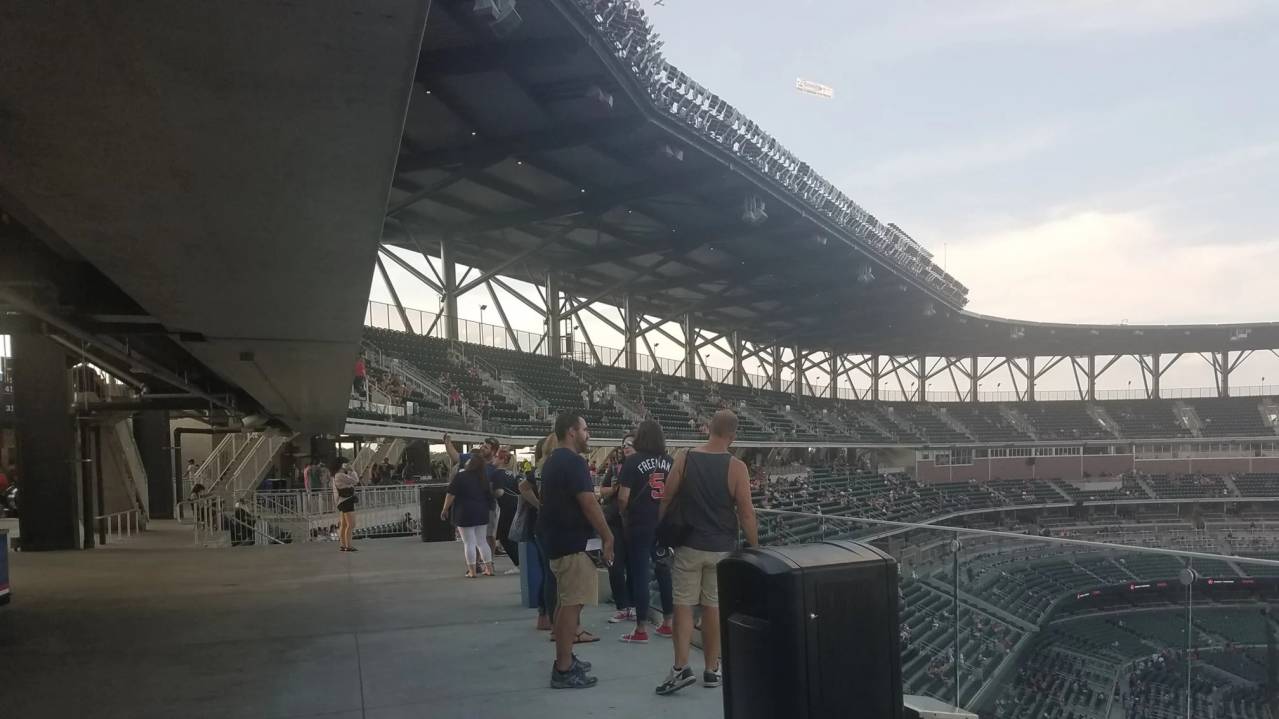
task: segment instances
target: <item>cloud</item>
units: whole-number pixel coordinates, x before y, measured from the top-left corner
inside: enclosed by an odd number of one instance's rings
[[[1259,0],[1215,0],[1211,2],[1200,0],[1058,0],[1054,2],[1025,2],[1021,0],[999,0],[964,6],[966,12],[955,12],[952,19],[962,25],[998,29],[1016,29],[1054,35],[1084,32],[1108,32],[1146,34],[1175,30],[1242,18],[1265,9],[1267,4]]]
[[[1080,211],[1036,223],[951,242],[948,254],[949,270],[970,288],[971,310],[982,313],[1035,321],[1118,323],[1203,323],[1272,320],[1273,268],[1279,264],[1279,240],[1214,245],[1205,241],[1177,244],[1166,240],[1173,232],[1154,211],[1113,212]]]
[[[950,143],[945,146],[911,151],[877,162],[868,169],[849,178],[848,186],[873,185],[884,186],[959,175],[977,170],[1025,160],[1058,144],[1067,134],[1067,125],[1062,123],[1034,127],[995,137],[988,137],[964,144]]]
[[[1075,41],[1082,35],[1146,36],[1238,21],[1275,11],[1274,5],[1260,0],[1002,0],[977,0],[965,3],[945,2],[927,4],[926,11],[914,3],[901,3],[857,28],[848,43],[858,49],[864,60],[885,63],[962,46],[982,46],[1013,43]]]

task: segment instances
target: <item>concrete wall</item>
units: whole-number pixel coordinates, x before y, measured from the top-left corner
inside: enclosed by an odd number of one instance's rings
[[[223,435],[183,434],[182,439],[183,466],[188,459],[195,459],[197,465],[202,464],[211,452],[214,443],[223,440]],[[196,429],[207,429],[209,425],[196,420],[185,418],[175,418],[170,420],[170,428],[169,437],[172,438],[172,431],[179,428]]]
[[[1133,469],[1133,455],[1105,455],[1036,457],[1032,458],[1018,457],[975,459],[972,465],[950,466],[936,466],[932,460],[916,462],[916,480],[925,483],[976,480],[1017,479],[1047,479],[1082,480],[1085,474],[1095,477],[1116,475]]]

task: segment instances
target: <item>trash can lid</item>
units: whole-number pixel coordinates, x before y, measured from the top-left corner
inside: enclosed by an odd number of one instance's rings
[[[807,568],[870,562],[895,562],[892,557],[871,546],[852,541],[834,541],[809,544],[763,547],[742,550],[725,559],[729,563],[740,562],[752,565],[762,572],[768,574],[777,574]]]

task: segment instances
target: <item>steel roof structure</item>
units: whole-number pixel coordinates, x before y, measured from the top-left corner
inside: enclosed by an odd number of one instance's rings
[[[425,278],[439,294],[452,296],[506,275],[572,293],[569,310],[601,301],[637,314],[683,321],[712,333],[738,332],[741,341],[842,353],[948,356],[1007,356],[1178,353],[1279,347],[1279,323],[1208,326],[1136,326],[1045,324],[967,313],[967,288],[935,266],[928,251],[893,224],[880,223],[732,107],[661,58],[659,41],[641,11],[630,3],[607,0],[549,0],[516,5],[521,25],[499,31],[469,2],[437,2],[430,17],[391,198],[384,242],[481,269],[481,277],[459,286]],[[767,219],[747,216],[751,205],[763,207]]]

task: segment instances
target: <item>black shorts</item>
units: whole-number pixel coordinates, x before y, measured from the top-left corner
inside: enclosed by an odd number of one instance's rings
[[[356,499],[355,495],[341,500],[337,506],[337,510],[342,513],[347,513],[355,511]]]

